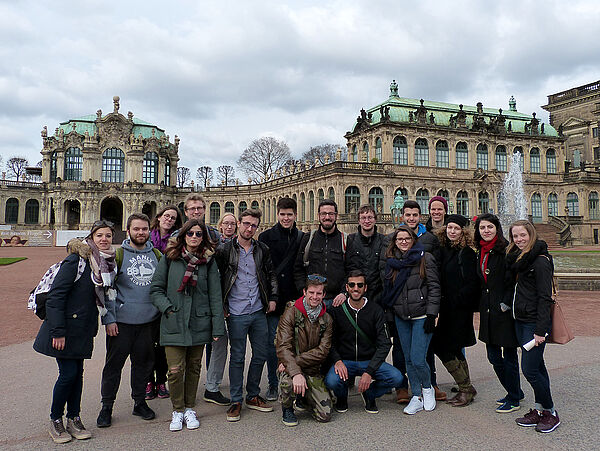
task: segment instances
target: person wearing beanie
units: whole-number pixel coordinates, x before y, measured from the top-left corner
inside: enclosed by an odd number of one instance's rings
[[[428,208],[430,216],[426,224],[427,231],[433,232],[438,229],[442,227],[447,223],[447,219],[448,207],[447,201],[444,197],[440,196],[435,196],[430,199],[428,204]]]

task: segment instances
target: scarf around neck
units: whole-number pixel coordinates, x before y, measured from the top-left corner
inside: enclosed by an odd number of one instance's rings
[[[167,233],[164,237],[161,237],[159,228],[158,228],[151,231],[151,239],[153,246],[163,253],[165,253],[169,238],[171,237],[172,232]]]
[[[101,316],[106,315],[107,311],[105,307],[106,300],[115,301],[117,293],[114,287],[115,278],[117,273],[117,267],[115,259],[115,249],[111,246],[110,250],[104,251],[100,250],[91,238],[87,238],[86,243],[91,248],[91,253],[89,260],[91,271],[91,279],[95,288],[96,302]]]
[[[177,291],[182,292],[188,287],[196,287],[197,283],[197,266],[204,264],[208,261],[203,257],[198,257],[192,253],[188,251],[185,245],[182,249],[181,256],[187,264],[183,279],[181,284]]]
[[[384,292],[382,299],[383,306],[388,308],[393,306],[405,285],[409,277],[413,267],[419,264],[425,253],[423,245],[417,242],[399,259],[395,258],[388,258],[385,265]],[[396,276],[393,280],[393,272],[396,272]]]
[[[485,282],[487,282],[487,269],[489,258],[489,254],[491,250],[495,245],[497,241],[498,237],[497,235],[490,241],[486,241],[481,239],[479,243],[481,247],[480,258],[480,262],[479,262],[481,269]]]
[[[306,314],[310,322],[313,323],[318,320],[319,317],[321,313],[323,306],[322,302],[316,307],[315,308],[311,308],[307,301],[305,297],[303,297],[303,305],[306,312]]]

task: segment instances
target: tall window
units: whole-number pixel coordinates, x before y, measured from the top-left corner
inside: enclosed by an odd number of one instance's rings
[[[360,206],[360,192],[358,187],[354,186],[349,186],[345,191],[345,213],[356,213]]]
[[[468,206],[469,200],[468,195],[466,191],[459,191],[457,194],[457,203],[456,201],[457,209],[457,214],[467,217],[469,216],[469,210]]]
[[[537,147],[533,147],[530,151],[530,172],[533,173],[540,173],[541,171],[540,156],[540,152],[538,148]]]
[[[487,145],[483,144],[478,144],[477,148],[476,149],[476,158],[477,166],[475,166],[479,169],[487,170],[488,168],[488,152]]]
[[[540,193],[534,193],[531,198],[531,210],[532,218],[534,223],[542,223],[542,201]]]
[[[378,161],[380,164],[382,161],[382,142],[381,138],[377,138],[376,140],[375,149],[375,157]]]
[[[380,213],[383,212],[384,194],[382,188],[378,187],[373,187],[369,192],[369,203],[375,211]]]
[[[225,203],[225,205],[224,209],[225,213],[230,213],[235,215],[235,206],[233,202],[229,201]]]
[[[314,192],[310,190],[309,195],[309,218],[310,222],[315,220],[315,199]]]
[[[210,205],[209,212],[209,216],[210,224],[217,224],[219,220],[221,215],[220,210],[221,212],[220,204],[217,202],[212,202]]]
[[[119,148],[111,148],[104,151],[102,158],[102,182],[124,182],[124,154]]]
[[[429,166],[429,152],[427,140],[423,138],[418,138],[415,143],[415,165],[418,166],[425,166],[425,167]]]
[[[466,142],[459,142],[456,146],[456,169],[468,169],[468,148]]]
[[[421,208],[421,212],[427,212],[428,210],[429,197],[429,193],[427,189],[419,189],[416,194],[416,200],[418,204],[419,204]]]
[[[170,186],[171,171],[170,160],[167,156],[165,159],[164,178],[164,183],[166,186]]]
[[[351,161],[355,162],[358,161],[357,150],[356,144],[352,146],[351,155]]]
[[[144,157],[143,164],[143,183],[152,184],[158,183],[158,155],[154,152],[146,152]]]
[[[480,192],[478,195],[478,206],[479,214],[488,213],[489,211],[489,194],[486,192]]]
[[[448,201],[450,200],[448,191],[444,189],[440,189],[437,194],[437,196],[441,196],[442,197]]]
[[[567,199],[568,215],[571,216],[579,216],[579,211],[578,196],[575,192],[571,192],[567,194]]]
[[[266,202],[265,218],[264,216],[264,218],[266,222],[268,222],[270,217],[270,201],[269,198]]]
[[[328,191],[328,199],[333,200],[335,200],[335,192],[333,187],[330,187]]]
[[[30,199],[26,201],[25,210],[25,224],[35,224],[39,223],[39,201],[35,199]]]
[[[436,167],[447,168],[449,167],[449,150],[447,141],[441,140],[436,143]]]
[[[590,219],[600,219],[599,202],[599,197],[597,192],[596,191],[592,191],[589,195],[588,201],[589,209],[589,213]]]
[[[558,216],[559,214],[558,202],[558,198],[556,194],[552,193],[548,195],[548,215],[551,216]]]
[[[259,205],[258,201],[254,200],[255,201],[252,201],[251,205],[251,209],[257,210],[259,209]]]
[[[507,155],[506,148],[504,145],[500,145],[496,147],[495,156],[495,160],[496,170],[502,172],[506,172],[507,170]]]
[[[546,155],[546,165],[547,173],[550,174],[554,174],[557,172],[556,161],[556,154],[554,149],[551,148],[547,150]]]
[[[364,154],[365,156],[365,161],[369,162],[370,161],[369,152],[369,146],[367,142],[365,141],[363,144],[363,154],[360,159],[362,162],[362,158]]]
[[[72,181],[82,181],[82,153],[80,148],[72,147],[67,149],[65,153],[65,169],[64,174],[65,180]]]
[[[319,189],[317,193],[318,204],[320,204],[320,202],[324,200],[324,193],[323,189]]]
[[[306,221],[306,203],[305,194],[302,192],[300,195],[300,218],[302,222]]]
[[[57,154],[55,150],[51,155],[50,160],[50,182],[56,182],[57,174]]]
[[[524,158],[523,149],[521,146],[517,146],[516,148],[515,146],[513,153],[518,153],[519,155],[519,167],[521,172],[525,171],[524,170]]]
[[[15,198],[10,198],[6,201],[5,208],[5,224],[17,224],[18,220],[19,201]]]
[[[238,217],[244,211],[248,208],[247,205],[248,204],[244,201],[241,201],[238,206]]]
[[[394,137],[393,146],[393,163],[400,165],[408,165],[408,152],[407,143],[405,137],[401,136]]]

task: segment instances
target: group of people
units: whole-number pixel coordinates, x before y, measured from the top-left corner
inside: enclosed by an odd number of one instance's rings
[[[100,386],[102,403],[96,426],[109,427],[124,364],[130,358],[132,413],[148,421],[156,417],[146,400],[169,397],[173,407],[170,431],[200,427],[195,407],[204,350],[207,370],[203,400],[227,407],[226,421],[240,421],[243,402],[248,409],[272,412],[271,401],[281,400],[283,424],[291,427],[299,423],[295,412],[309,410],[318,422],[330,422],[334,410],[340,414],[348,410],[348,389],[356,385],[368,413],[378,413],[376,399],[393,390],[406,415],[434,409],[440,400],[458,408],[471,405],[477,393],[471,381],[465,350],[476,343],[472,314],[480,312],[479,339],[486,343],[487,357],[507,394],[498,399],[497,413],[517,411],[524,396],[520,384],[517,348],[534,339],[535,347],[521,354],[522,371],[534,391],[534,407],[516,423],[549,433],[560,424],[551,396],[549,378],[544,362],[545,339],[551,328],[553,258],[529,221],[518,221],[511,225],[507,242],[497,217],[486,213],[475,219],[474,238],[466,218],[448,213],[446,199],[436,196],[429,201],[430,219],[422,225],[420,204],[410,200],[403,203],[403,223],[387,236],[377,231],[377,212],[368,204],[358,210],[358,231],[349,235],[337,229],[337,204],[331,199],[322,200],[318,207],[319,227],[305,234],[296,227],[296,201],[285,197],[277,203],[277,224],[256,236],[262,213],[255,209],[222,216],[216,229],[204,223],[206,204],[201,195],[192,193],[184,200],[186,222],[176,205],[166,205],[152,220],[138,212],[127,218],[127,238],[117,250],[112,245],[114,225],[104,220],[95,222],[86,240],[72,240],[47,298],[45,318],[34,344],[34,350],[57,359],[59,374],[52,395],[50,435],[57,444],[92,436],[80,419],[84,359],[92,358],[93,339],[98,331],[98,313],[106,330],[106,357]],[[435,354],[458,384],[452,399],[436,385]],[[229,399],[220,391],[229,349]],[[268,385],[262,398],[260,383],[266,362]],[[252,352],[244,388],[247,339]],[[391,349],[391,364],[385,362]]]

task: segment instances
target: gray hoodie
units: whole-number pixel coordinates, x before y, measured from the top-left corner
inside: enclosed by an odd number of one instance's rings
[[[158,260],[154,252],[152,242],[148,240],[143,250],[139,250],[131,246],[130,239],[125,239],[122,244],[124,253],[122,264],[117,274],[115,285],[117,290],[116,302],[106,301],[107,314],[102,319],[102,324],[110,324],[116,322],[128,324],[143,324],[151,322],[159,316],[159,312],[152,303],[149,295],[152,278],[158,264]]]

